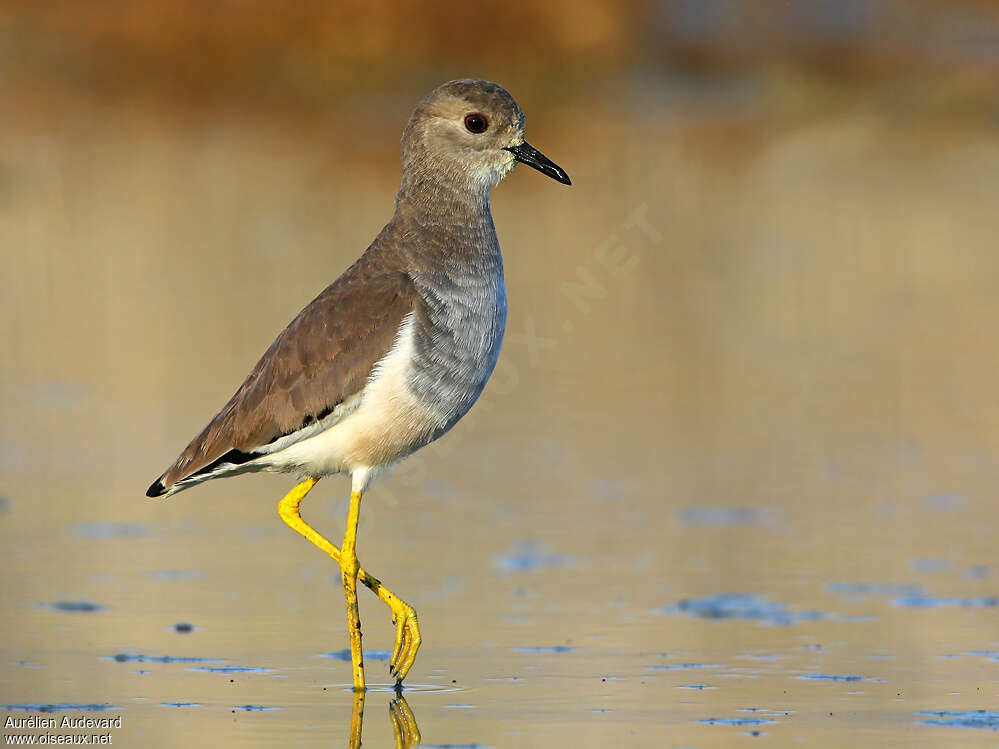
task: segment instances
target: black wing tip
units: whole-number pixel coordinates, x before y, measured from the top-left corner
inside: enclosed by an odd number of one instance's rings
[[[152,483],[146,492],[146,496],[154,498],[161,496],[167,493],[167,489],[162,482],[162,476]]]

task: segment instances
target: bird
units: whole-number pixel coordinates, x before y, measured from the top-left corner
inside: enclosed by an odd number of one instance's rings
[[[358,580],[389,607],[396,630],[389,670],[399,692],[422,642],[416,611],[361,566],[355,550],[361,499],[375,476],[450,431],[478,399],[497,362],[505,329],[507,306],[503,261],[490,207],[490,191],[521,162],[565,185],[572,185],[566,172],[525,140],[525,115],[513,97],[497,83],[469,78],[445,82],[426,95],[415,108],[402,135],[402,178],[392,217],[361,256],[345,272],[309,303],[275,339],[231,398],[147,490],[147,496],[164,498],[212,479],[259,471],[295,474],[299,481],[278,503],[281,520],[327,554],[340,566],[345,600],[354,692],[366,690],[357,595]],[[345,532],[339,549],[300,517],[300,503],[321,478],[345,473],[352,483]]]

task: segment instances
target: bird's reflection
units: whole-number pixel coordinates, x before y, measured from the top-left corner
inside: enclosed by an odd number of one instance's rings
[[[388,704],[396,743],[396,749],[407,749],[421,743],[421,735],[415,717],[406,699],[400,693]]]
[[[349,741],[349,749],[360,749],[361,745],[361,735],[363,723],[363,714],[365,702],[366,691],[353,691],[354,698]]]
[[[421,735],[414,714],[407,701],[401,692],[397,692],[395,698],[389,701],[389,710],[395,742],[396,749],[409,749],[419,744],[421,740]],[[366,691],[354,691],[354,697],[349,742],[349,749],[360,749]]]

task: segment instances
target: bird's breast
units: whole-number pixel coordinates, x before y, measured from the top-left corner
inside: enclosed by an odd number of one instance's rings
[[[433,412],[436,423],[432,439],[446,432],[470,409],[481,393],[496,364],[502,343],[505,326],[507,305],[501,265],[494,273],[458,278],[449,278],[421,288],[425,304],[425,313],[416,334],[411,376],[411,386],[414,393]]]

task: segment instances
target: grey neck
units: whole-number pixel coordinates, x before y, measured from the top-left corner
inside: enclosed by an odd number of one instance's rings
[[[411,238],[419,238],[405,243],[410,252],[419,256],[421,266],[428,269],[434,268],[459,276],[502,273],[502,262],[490,208],[489,187],[421,177],[417,174],[407,173],[396,199],[396,221]]]
[[[484,214],[488,215],[490,208],[489,194],[490,186],[473,183],[465,180],[446,180],[437,175],[415,170],[407,170],[396,198],[397,209],[403,209],[408,215],[426,225],[445,225],[456,223],[472,224]]]

